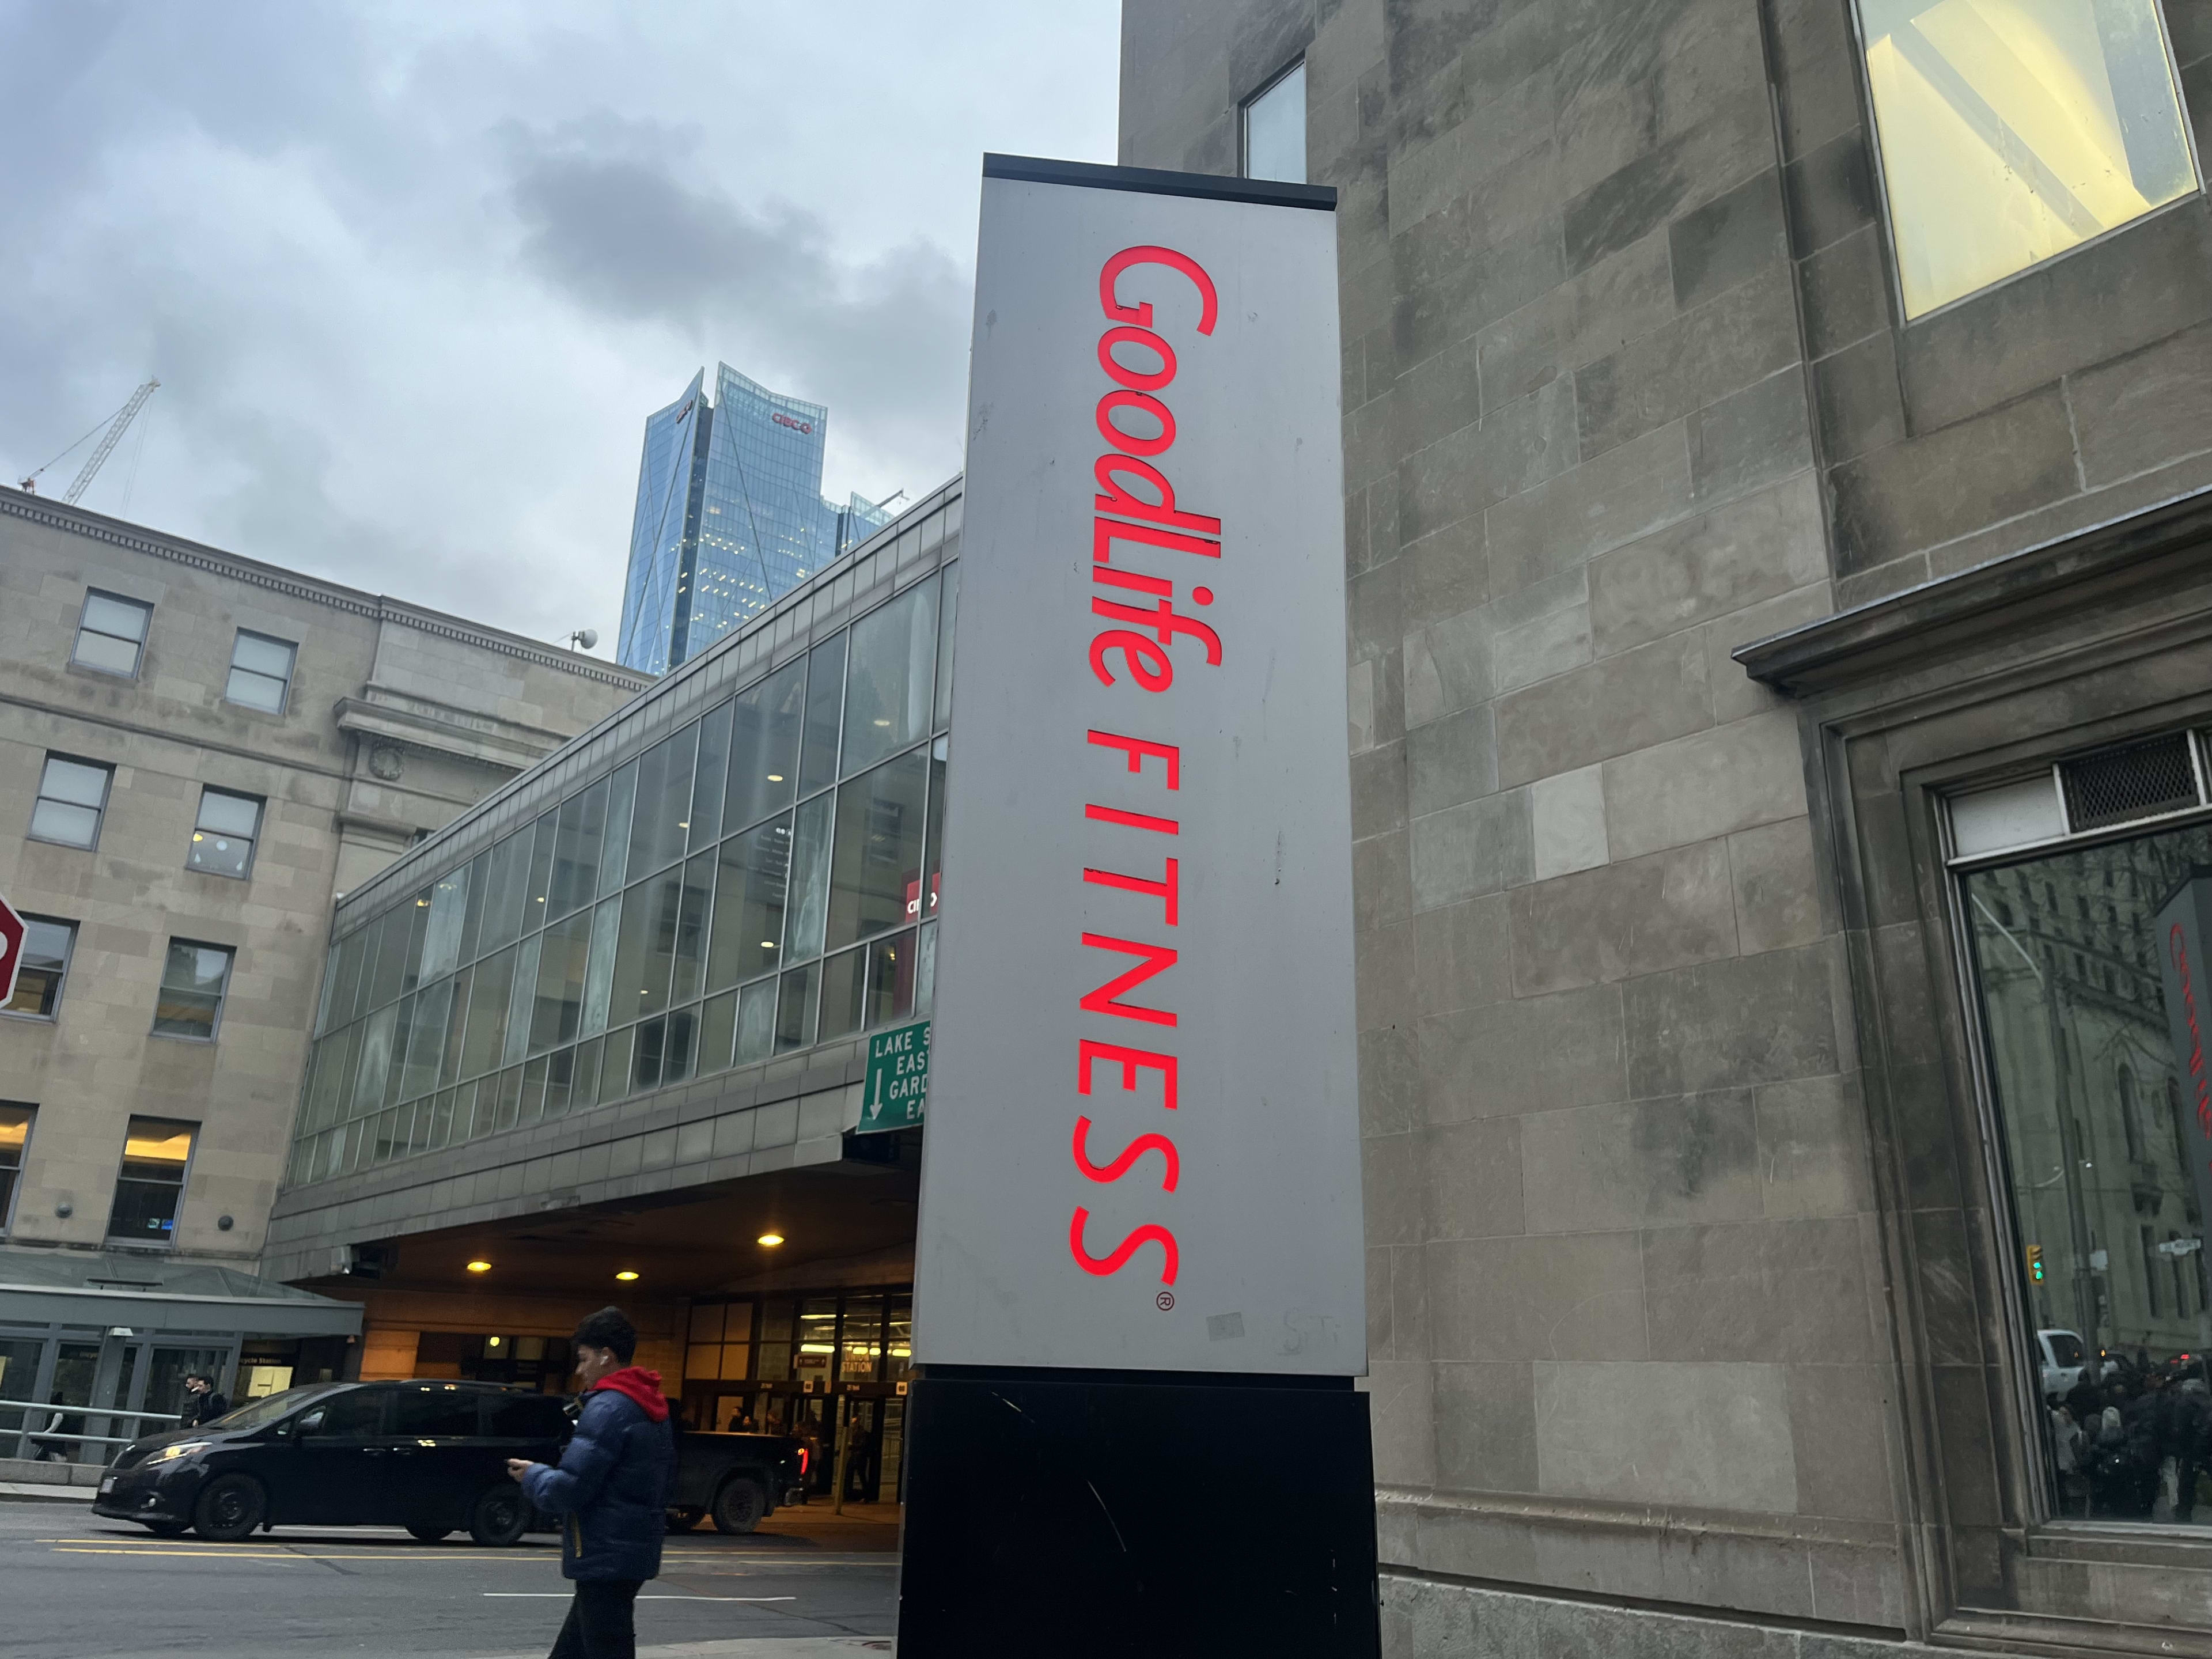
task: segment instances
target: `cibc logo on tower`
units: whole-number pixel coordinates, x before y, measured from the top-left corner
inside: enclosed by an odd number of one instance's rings
[[[811,422],[800,421],[781,411],[771,411],[771,419],[775,423],[799,431],[803,434],[811,435],[812,429]]]

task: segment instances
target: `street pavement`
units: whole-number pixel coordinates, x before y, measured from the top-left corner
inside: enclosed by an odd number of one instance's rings
[[[427,1546],[393,1528],[281,1527],[237,1546],[156,1538],[137,1526],[94,1518],[76,1504],[0,1502],[0,1650],[55,1659],[152,1659],[206,1655],[228,1659],[298,1659],[302,1653],[356,1653],[418,1659],[533,1659],[548,1652],[565,1613],[568,1589],[559,1577],[557,1540],[533,1535],[513,1549],[480,1549],[462,1536]],[[859,1659],[888,1653],[896,1616],[896,1512],[841,1518],[811,1507],[780,1510],[749,1538],[725,1538],[708,1529],[669,1538],[661,1578],[647,1587],[637,1610],[641,1654],[669,1659]]]

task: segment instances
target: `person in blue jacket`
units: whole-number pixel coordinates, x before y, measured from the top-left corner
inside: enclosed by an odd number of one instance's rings
[[[550,1659],[635,1659],[634,1603],[643,1583],[659,1574],[675,1467],[673,1435],[659,1373],[632,1365],[638,1338],[634,1325],[619,1310],[608,1306],[582,1321],[573,1337],[581,1389],[577,1427],[556,1468],[516,1458],[507,1467],[537,1509],[562,1519],[562,1575],[574,1583],[571,1606]]]

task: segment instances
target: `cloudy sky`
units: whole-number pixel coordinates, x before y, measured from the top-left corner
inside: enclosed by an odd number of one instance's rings
[[[1112,160],[1118,7],[1115,0],[629,3],[618,0],[373,4],[0,0],[0,150],[10,157],[0,252],[0,463],[10,483],[109,415],[149,374],[162,384],[82,504],[251,556],[548,638],[595,625],[607,656],[616,629],[642,420],[718,358],[773,386],[830,406],[827,492],[924,491],[957,469],[980,155],[985,150]],[[40,480],[59,495],[89,445]]]

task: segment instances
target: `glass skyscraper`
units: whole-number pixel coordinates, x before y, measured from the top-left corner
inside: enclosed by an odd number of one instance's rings
[[[678,400],[649,417],[646,426],[617,655],[623,665],[656,674],[679,665],[887,521],[890,515],[856,495],[841,507],[820,495],[828,410],[823,407],[771,392],[725,365],[719,365],[713,401],[705,397],[703,368]]]

